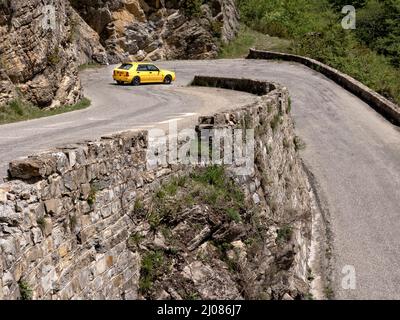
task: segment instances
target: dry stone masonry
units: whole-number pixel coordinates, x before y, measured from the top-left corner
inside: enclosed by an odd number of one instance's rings
[[[284,299],[303,298],[308,294],[307,267],[311,227],[311,210],[310,189],[298,153],[298,141],[294,134],[288,91],[277,84],[243,80],[197,77],[194,83],[248,91],[260,95],[255,102],[241,109],[199,118],[198,128],[253,128],[255,132],[255,172],[252,176],[242,177],[233,175],[234,165],[225,167],[227,174],[242,191],[249,209],[243,216],[250,222],[242,222],[234,216],[230,221],[213,214],[206,204],[190,205],[175,214],[183,219],[171,230],[158,229],[146,211],[162,186],[174,179],[198,172],[201,168],[180,164],[147,166],[146,155],[149,145],[147,132],[126,132],[79,144],[66,146],[53,151],[11,162],[9,169],[9,181],[0,186],[0,299],[127,299],[150,298],[177,299],[185,298],[222,299]],[[165,244],[169,235],[179,240],[179,235],[189,236],[187,223],[195,219],[200,222],[205,215],[209,217],[183,248],[173,249]],[[164,274],[160,265],[152,282],[145,282],[150,266],[161,260],[160,255],[167,254],[171,267]],[[194,291],[190,294],[186,291],[187,285]],[[184,279],[185,284],[173,280]],[[221,258],[222,249],[226,258]]]

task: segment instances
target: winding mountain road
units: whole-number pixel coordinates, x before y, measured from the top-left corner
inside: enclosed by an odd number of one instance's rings
[[[9,160],[58,145],[96,137],[114,132],[134,128],[147,128],[163,124],[168,120],[177,118],[184,122],[194,121],[201,114],[209,114],[217,110],[240,106],[255,98],[248,94],[218,89],[185,87],[193,78],[194,74],[252,78],[279,82],[288,87],[292,98],[292,111],[296,124],[297,133],[308,145],[302,154],[305,164],[313,174],[323,205],[329,214],[330,226],[333,237],[333,275],[335,296],[341,299],[400,299],[400,130],[392,125],[363,102],[322,75],[298,64],[257,60],[219,60],[215,61],[175,61],[158,63],[161,68],[175,69],[179,80],[171,86],[151,85],[137,87],[113,85],[111,81],[111,67],[84,71],[82,77],[86,95],[93,100],[92,106],[88,109],[43,119],[0,126],[0,169],[4,172]],[[353,266],[355,271],[356,289],[346,289],[341,286],[344,266]]]

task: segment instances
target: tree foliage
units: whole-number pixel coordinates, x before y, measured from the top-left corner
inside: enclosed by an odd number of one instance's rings
[[[400,0],[248,0],[238,0],[242,20],[250,27],[260,32],[279,37],[291,39],[293,44],[290,51],[294,53],[311,57],[321,61],[351,75],[393,101],[400,103],[400,70]],[[356,30],[346,30],[342,28],[341,21],[345,15],[341,13],[343,5],[353,4],[356,8]]]

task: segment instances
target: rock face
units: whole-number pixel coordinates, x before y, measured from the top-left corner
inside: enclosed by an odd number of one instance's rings
[[[151,60],[164,59],[203,59],[215,57],[218,49],[218,38],[225,42],[232,40],[235,36],[239,27],[237,11],[233,0],[212,0],[200,6],[201,1],[193,0],[120,0],[104,1],[100,0],[90,1],[72,1],[73,5],[85,20],[101,37],[101,41],[109,54],[110,61],[115,62],[126,59],[147,59]]]
[[[0,299],[32,298],[37,299],[194,299],[285,299],[302,298],[308,293],[307,260],[310,242],[311,212],[310,190],[297,150],[286,89],[274,84],[266,84],[259,81],[204,79],[198,83],[243,89],[265,95],[243,109],[223,112],[207,117],[200,117],[197,129],[223,129],[254,128],[254,171],[245,176],[234,174],[241,165],[240,161],[225,165],[223,176],[210,166],[211,171],[180,162],[173,164],[160,164],[149,161],[148,153],[155,147],[147,132],[127,132],[93,141],[58,149],[23,160],[13,161],[10,167],[10,181],[0,186]]]
[[[22,96],[34,104],[41,107],[55,107],[59,105],[74,104],[81,98],[81,86],[78,74],[78,52],[81,51],[87,54],[100,55],[101,46],[97,42],[94,34],[88,34],[88,27],[73,10],[67,1],[61,0],[54,0],[51,5],[44,5],[44,1],[36,0],[0,1],[0,104],[4,104],[16,97],[17,88]],[[86,47],[75,45],[87,41]]]

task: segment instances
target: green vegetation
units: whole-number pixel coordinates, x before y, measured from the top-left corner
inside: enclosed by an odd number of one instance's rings
[[[231,220],[237,223],[241,222],[241,217],[238,211],[234,209],[230,208],[227,209],[227,214],[230,220]]]
[[[284,138],[283,141],[283,145],[285,149],[289,149],[290,145],[290,143],[287,138]]]
[[[219,21],[215,20],[217,21],[211,21],[211,27],[212,35],[216,38],[220,38],[222,34],[223,22]]]
[[[219,55],[220,58],[243,58],[247,56],[249,52],[249,48],[256,48],[260,50],[270,50],[280,52],[284,52],[289,50],[291,43],[291,41],[277,37],[272,37],[257,31],[253,30],[245,25],[242,25],[238,35],[236,39],[228,44],[222,46]]]
[[[28,120],[50,116],[82,109],[87,108],[91,103],[89,99],[83,98],[81,101],[74,105],[65,106],[52,109],[42,109],[29,103],[23,101],[19,99],[14,100],[7,105],[3,106],[0,106],[0,124],[12,123],[15,122]]]
[[[99,64],[94,62],[90,62],[90,63],[83,64],[79,66],[79,71],[81,71],[89,69],[94,69],[99,68],[102,66]]]
[[[203,4],[203,0],[184,0],[181,2],[181,6],[185,14],[189,17],[199,17],[201,14],[201,5]]]
[[[278,113],[272,118],[274,119],[272,119],[270,124],[273,131],[274,132],[276,131],[279,125],[281,118],[281,117]]]
[[[96,186],[92,185],[91,186],[87,201],[90,206],[94,205],[94,204],[96,201],[96,195],[98,190],[97,190]]]
[[[164,267],[166,266],[165,259],[164,255],[162,251],[151,251],[144,255],[142,260],[141,267],[139,283],[139,288],[142,293],[148,292],[151,288],[154,282],[157,277],[165,272]]]
[[[73,17],[71,17],[70,20],[70,32],[68,36],[68,40],[66,40],[70,43],[73,43],[76,39],[78,35],[78,21]]]
[[[175,219],[177,214],[187,208],[199,204],[206,204],[213,210],[224,215],[228,220],[240,223],[242,219],[240,213],[244,211],[245,202],[243,193],[235,183],[226,174],[223,166],[211,166],[199,170],[188,177],[177,178],[161,186],[154,196],[152,209],[147,215],[148,221],[152,230],[157,230],[162,224],[167,224]]]
[[[37,219],[37,223],[39,227],[42,231],[46,228],[46,221],[44,217],[40,217]]]
[[[284,243],[289,242],[292,236],[292,230],[290,226],[288,225],[284,225],[284,226],[277,230],[277,242],[280,243]]]
[[[400,2],[393,0],[361,0],[353,2],[358,9],[357,14],[357,28],[353,30],[346,30],[341,27],[341,20],[345,17],[341,12],[342,7],[348,3],[342,0],[238,0],[242,20],[248,27],[262,34],[267,34],[271,37],[261,36],[247,28],[243,28],[237,40],[221,50],[221,57],[240,57],[244,55],[249,47],[293,53],[314,58],[356,78],[379,93],[395,102],[400,103],[400,30],[398,26],[398,18],[400,14]],[[275,40],[269,44],[270,39],[278,38],[287,39],[286,42]]]
[[[309,292],[309,293],[304,296],[304,300],[314,300],[313,294]]]
[[[198,293],[194,292],[190,294],[186,297],[186,300],[200,300],[201,298]]]
[[[52,52],[47,55],[47,59],[49,64],[54,66],[58,64],[59,63],[61,59],[59,55],[59,49],[57,46]]]
[[[306,144],[305,143],[300,137],[296,136],[295,136],[293,140],[293,141],[295,148],[296,151],[304,150],[306,148]]]
[[[141,216],[144,212],[145,211],[143,201],[139,198],[135,200],[133,213],[137,216]]]
[[[314,280],[315,278],[313,274],[311,269],[309,268],[308,267],[307,274],[307,278],[309,282],[310,280],[310,282]]]
[[[324,292],[325,296],[328,300],[332,300],[334,297],[334,292],[331,286],[327,286],[326,288],[325,286]]]
[[[21,300],[32,300],[33,292],[31,288],[28,283],[24,280],[20,280],[18,284],[19,284],[19,288],[21,297]]]
[[[291,112],[292,108],[292,104],[291,97],[289,97],[288,100],[288,106],[286,112],[288,114]]]
[[[225,173],[223,167],[219,166],[213,166],[209,167],[203,172],[199,174],[195,174],[192,176],[194,180],[201,183],[205,185],[209,185],[219,187],[223,185],[225,180]]]
[[[400,29],[399,25],[400,17],[400,2],[397,0],[358,0],[355,5],[360,8],[357,12],[357,23],[356,34],[359,40],[373,50],[388,57],[393,65],[400,68]],[[340,6],[344,0],[330,0]]]
[[[218,252],[221,260],[225,262],[227,264],[229,271],[237,274],[239,271],[239,267],[237,261],[234,259],[228,257],[228,251],[233,250],[234,248],[232,244],[228,242],[217,242],[213,241],[214,246],[218,249]]]
[[[143,236],[139,233],[135,233],[131,235],[128,241],[130,245],[131,243],[132,245],[132,243],[137,246],[138,245],[141,243],[144,238],[144,236]]]

